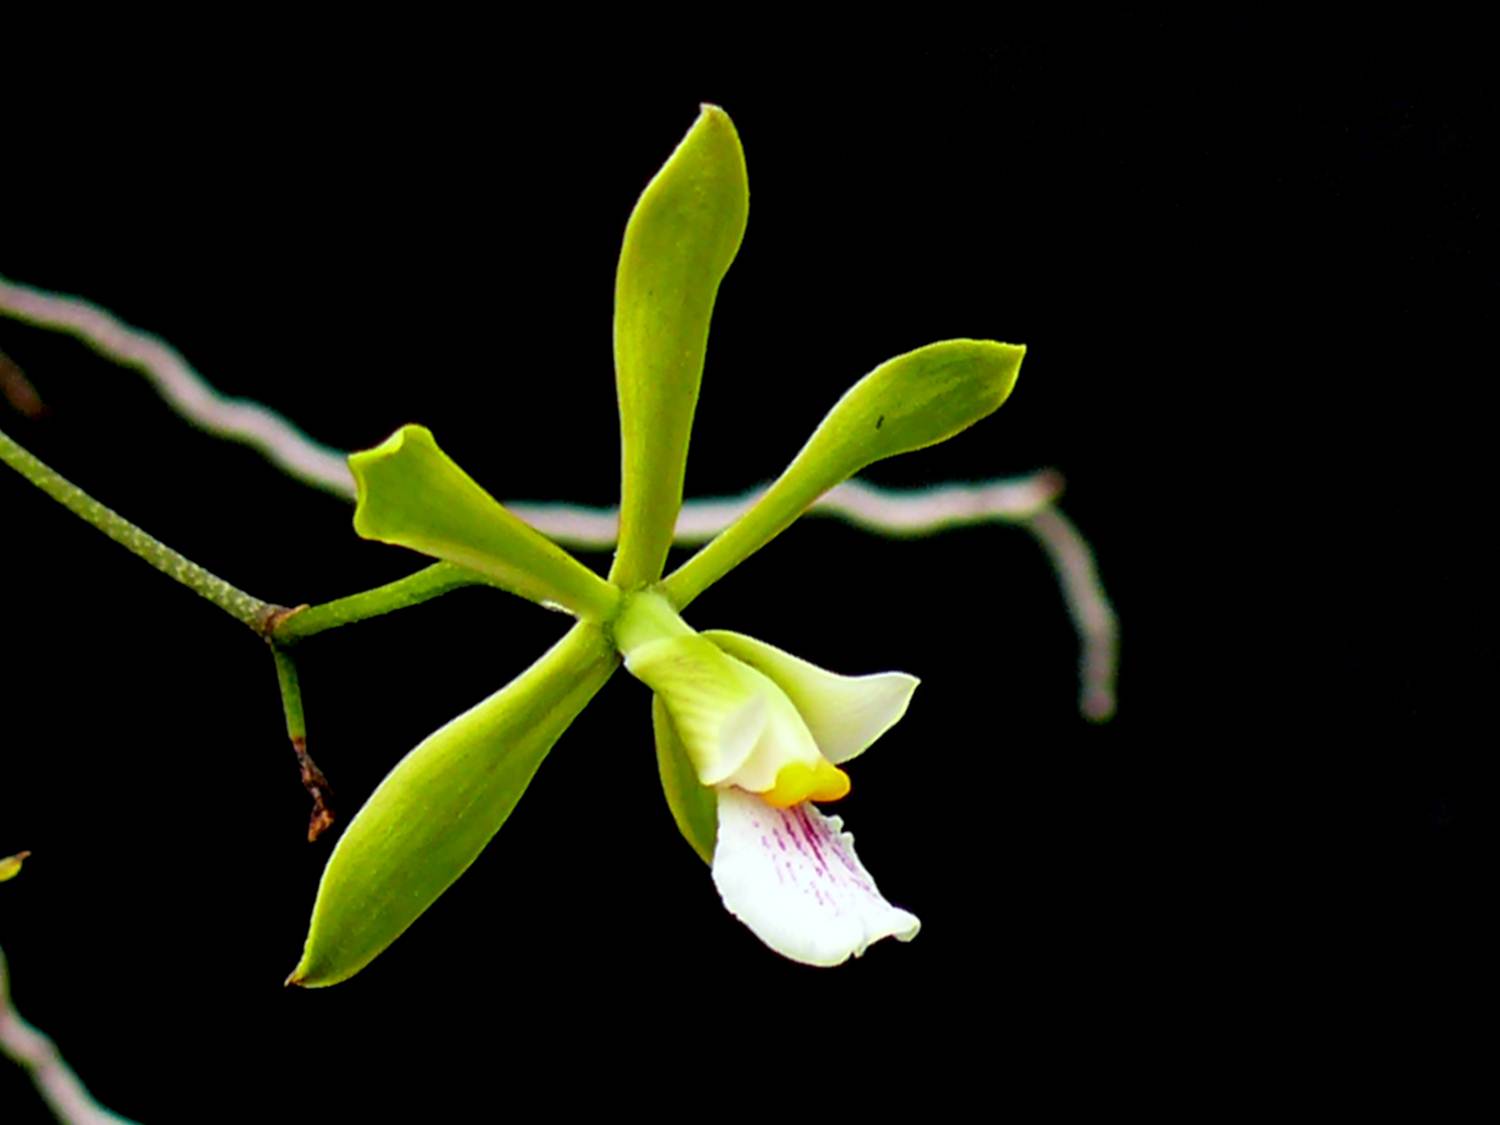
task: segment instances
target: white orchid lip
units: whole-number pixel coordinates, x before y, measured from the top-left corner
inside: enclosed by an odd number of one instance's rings
[[[699,784],[713,791],[714,838],[707,842],[680,800],[673,810],[685,835],[712,864],[713,879],[727,908],[774,950],[793,960],[822,967],[839,964],[885,936],[910,941],[920,927],[916,917],[886,901],[856,855],[840,819],[824,817],[811,802],[836,800],[849,792],[848,776],[836,765],[860,754],[905,714],[918,681],[900,672],[854,677],[838,676],[755,639],[731,632],[694,632],[660,593],[643,591],[627,594],[613,630],[627,669],[656,692],[659,754],[663,736],[684,755]]]
[[[794,961],[817,966],[833,966],[862,955],[870,945],[886,936],[910,942],[921,926],[916,916],[887,902],[855,853],[853,836],[844,832],[839,817],[825,817],[809,803],[786,809],[773,809],[756,796],[731,787],[718,790],[718,829],[712,867],[713,880],[727,909],[771,948]]]

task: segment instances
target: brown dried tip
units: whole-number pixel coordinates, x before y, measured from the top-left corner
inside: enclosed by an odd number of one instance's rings
[[[333,825],[335,818],[333,813],[321,796],[316,796],[314,800],[314,807],[309,819],[308,834],[307,838],[309,843],[315,843],[323,832]]]
[[[310,816],[307,836],[309,843],[314,842],[333,824],[335,819],[331,806],[331,788],[326,777],[306,751],[305,739],[297,738],[292,740],[299,765],[302,784],[313,800],[313,808]]]

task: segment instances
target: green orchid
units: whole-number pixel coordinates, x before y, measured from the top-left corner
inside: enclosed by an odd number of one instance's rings
[[[700,594],[794,522],[818,497],[873,462],[945,440],[997,410],[1012,389],[1025,348],[989,341],[953,339],[898,356],[866,375],[835,405],[791,464],[752,508],[671,575],[662,577],[682,499],[686,458],[715,296],[744,234],[748,203],[744,157],[734,126],[723,110],[705,105],[695,124],[643,194],[628,222],[617,275],[614,344],[622,442],[622,492],[618,550],[604,579],[507,511],[445,455],[423,427],[407,425],[380,446],[349,459],[359,488],[355,527],[360,536],[406,547],[482,573],[491,583],[578,619],[560,641],[518,678],[420,743],[385,778],[341,836],[322,877],[303,957],[288,982],[315,988],[348,979],[384,950],[458,878],[502,826],[553,744],[620,665],[652,689],[657,761],[668,806],[685,839],[708,863],[725,905],[773,949],[807,964],[836,965],[883,937],[912,938],[918,919],[886,902],[860,863],[840,822],[815,808],[845,795],[851,782],[842,768],[904,715],[917,681],[900,673],[837,677],[759,640],[728,631],[695,632],[680,616]]]

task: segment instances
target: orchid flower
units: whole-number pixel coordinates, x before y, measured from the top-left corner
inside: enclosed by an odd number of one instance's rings
[[[918,681],[899,672],[860,677],[836,676],[760,641],[732,632],[693,633],[660,595],[646,590],[634,597],[616,622],[615,637],[627,669],[656,692],[653,709],[660,768],[681,832],[712,867],[713,879],[727,908],[775,950],[796,961],[835,966],[884,936],[910,940],[919,929],[916,917],[887,903],[859,862],[838,818],[824,819],[814,804],[838,800],[850,791],[850,779],[838,766],[859,755],[904,714]]]
[[[553,744],[621,664],[652,690],[657,759],[664,793],[680,833],[705,861],[727,908],[774,950],[805,963],[834,966],[885,936],[914,937],[918,919],[883,899],[838,820],[817,810],[850,790],[843,768],[904,715],[917,681],[901,673],[837,677],[757,639],[725,631],[697,632],[680,616],[697,596],[789,526],[822,494],[875,461],[943,441],[997,410],[1013,386],[1025,348],[990,341],[950,339],[880,364],[839,400],[792,463],[753,507],[675,572],[662,577],[681,502],[688,445],[714,299],[743,236],[748,203],[744,158],[735,129],[723,110],[705,105],[694,126],[645,190],[627,225],[616,281],[614,347],[622,440],[622,494],[618,550],[604,579],[503,508],[441,451],[428,430],[409,424],[381,445],[350,458],[359,491],[354,529],[365,538],[404,546],[482,574],[490,583],[578,619],[557,644],[510,684],[430,735],[397,764],[346,828],[324,870],[302,959],[288,982],[315,988],[348,979],[384,950],[459,877],[502,826]]]

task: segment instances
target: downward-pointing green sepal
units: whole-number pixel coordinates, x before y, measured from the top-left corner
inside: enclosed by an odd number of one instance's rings
[[[931,344],[885,362],[853,386],[830,411],[799,454],[758,503],[665,581],[662,590],[680,610],[735,566],[779,534],[824,493],[875,461],[934,445],[966,429],[1000,407],[1013,388],[1026,348],[992,341],[958,339]]]
[[[652,715],[659,774],[665,798],[674,821],[682,835],[705,862],[712,863],[717,831],[717,797],[715,789],[703,785],[661,698],[653,696]]]
[[[354,523],[357,533],[366,538],[399,545],[481,572],[499,586],[534,601],[558,605],[586,620],[603,620],[615,606],[618,591],[498,503],[441,450],[426,427],[407,424],[376,448],[352,455],[349,459],[359,493]]]
[[[618,266],[615,295],[614,348],[622,437],[622,503],[618,552],[609,578],[628,589],[660,578],[681,504],[689,436],[699,392],[712,310],[719,285],[742,242],[748,210],[748,191],[743,152],[733,124],[722,109],[706,104],[695,124],[641,196],[628,223]]]
[[[331,985],[351,977],[388,946],[463,873],[507,819],[552,745],[618,666],[615,652],[598,628],[581,622],[529,669],[501,691],[441,728],[408,754],[382,782],[341,836],[322,877],[303,956],[287,983],[311,987]]]

